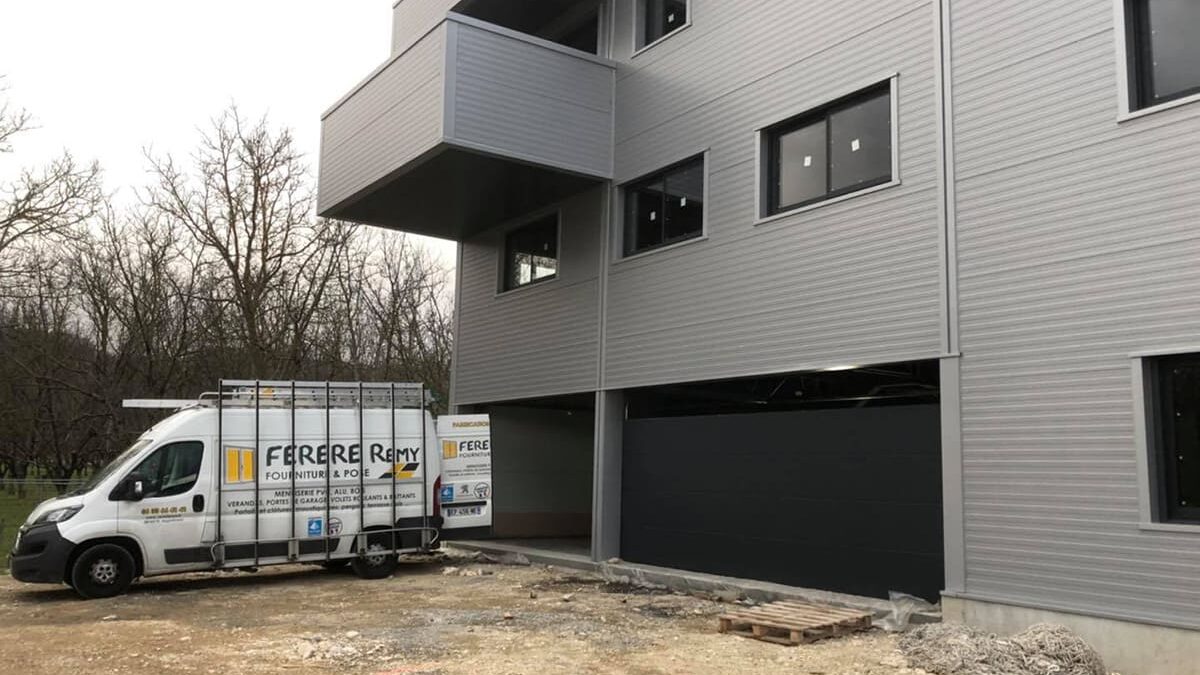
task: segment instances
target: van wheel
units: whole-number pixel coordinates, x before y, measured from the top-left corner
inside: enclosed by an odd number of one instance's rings
[[[135,571],[135,565],[132,555],[124,548],[114,544],[98,544],[83,551],[76,559],[70,571],[69,583],[82,598],[87,599],[110,598],[124,593],[133,582]]]
[[[388,577],[394,574],[399,565],[398,556],[391,552],[387,534],[368,536],[367,548],[364,554],[353,559],[351,565],[356,575],[364,579],[379,579]]]

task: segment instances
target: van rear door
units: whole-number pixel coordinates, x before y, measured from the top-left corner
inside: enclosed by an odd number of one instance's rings
[[[441,450],[441,486],[439,495],[444,529],[488,527],[492,526],[492,487],[490,421],[488,415],[444,415],[437,419],[437,432]]]

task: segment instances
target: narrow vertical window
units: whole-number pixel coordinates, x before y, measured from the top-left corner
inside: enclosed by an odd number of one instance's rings
[[[625,186],[624,252],[626,256],[702,236],[704,227],[704,203],[705,181],[704,156],[700,156]]]
[[[503,290],[511,290],[555,278],[558,272],[558,244],[559,216],[555,214],[541,219],[510,232],[505,238],[505,268]]]
[[[1135,109],[1148,107],[1195,94],[1200,93],[1200,38],[1200,3],[1195,0],[1128,0],[1126,8],[1132,100],[1131,107]]]
[[[773,215],[831,198],[893,181],[893,143],[892,90],[889,82],[792,118],[765,130],[763,136],[766,185],[763,216]]]
[[[1200,354],[1186,354],[1157,358],[1152,364],[1154,404],[1152,408],[1151,421],[1156,428],[1154,457],[1154,491],[1158,507],[1157,520],[1168,522],[1200,523]]]

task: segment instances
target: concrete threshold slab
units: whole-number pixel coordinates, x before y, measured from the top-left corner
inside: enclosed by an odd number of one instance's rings
[[[660,587],[691,594],[716,596],[727,601],[745,598],[761,603],[783,600],[794,600],[870,611],[880,618],[892,612],[892,604],[887,600],[761,581],[716,575],[621,561],[596,562],[583,555],[547,550],[529,546],[508,544],[501,541],[446,541],[446,546],[492,554],[514,553],[522,555],[532,563],[575,569],[597,573],[610,580]],[[940,611],[915,613],[911,618],[912,623],[927,623],[940,621]]]

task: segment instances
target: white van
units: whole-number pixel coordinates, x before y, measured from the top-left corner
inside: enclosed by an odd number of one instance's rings
[[[361,578],[384,578],[396,571],[398,553],[435,549],[443,529],[491,527],[490,425],[487,415],[441,416],[436,424],[427,407],[423,385],[385,383],[278,382],[223,380],[217,390],[194,401],[128,401],[131,407],[179,407],[176,412],[154,426],[78,490],[39,504],[20,529],[10,559],[11,576],[25,582],[66,583],[87,599],[122,594],[138,577],[219,569],[243,569],[283,563],[314,563],[334,567],[350,564]]]

